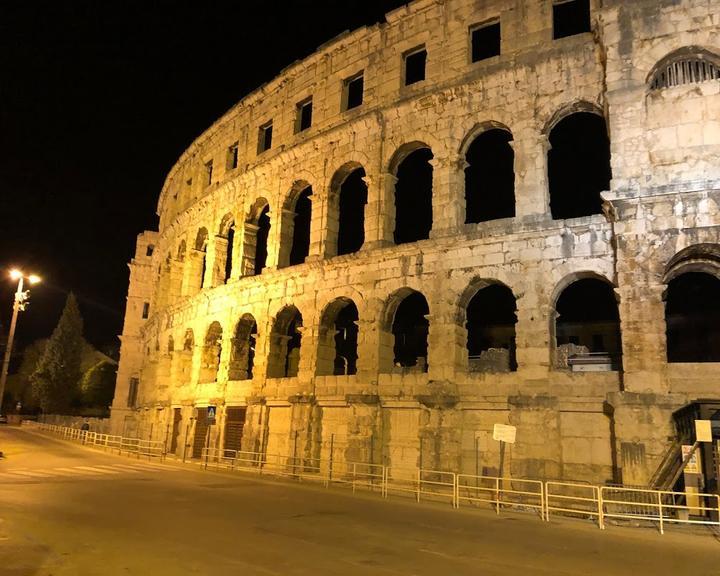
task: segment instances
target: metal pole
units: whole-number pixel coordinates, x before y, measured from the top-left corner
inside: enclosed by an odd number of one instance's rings
[[[293,459],[293,474],[296,473],[297,457],[297,447],[298,431],[296,430],[294,434],[294,438]]]
[[[333,481],[332,480],[333,466],[334,439],[335,433],[331,434],[330,449],[329,470],[329,482]]]
[[[16,327],[18,314],[22,297],[24,278],[21,276],[18,281],[18,286],[14,296],[13,309],[12,317],[8,335],[7,345],[5,350],[2,368],[0,372],[0,415],[2,412],[2,403],[9,367],[10,360],[13,346],[14,335]]]

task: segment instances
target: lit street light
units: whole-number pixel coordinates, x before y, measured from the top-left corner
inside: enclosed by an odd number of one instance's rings
[[[9,364],[12,350],[15,330],[17,322],[18,313],[25,310],[28,303],[29,294],[29,290],[23,290],[25,279],[31,286],[41,281],[40,277],[34,274],[26,276],[19,269],[12,269],[9,274],[11,279],[18,281],[17,289],[14,296],[13,311],[2,367],[0,374],[0,415],[2,411],[2,401],[9,368]]]

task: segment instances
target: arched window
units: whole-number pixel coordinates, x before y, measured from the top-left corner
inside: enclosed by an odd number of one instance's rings
[[[367,202],[367,186],[364,180],[365,171],[358,163],[348,163],[336,172],[331,183],[331,191],[329,207],[328,232],[328,244],[326,251],[328,256],[348,254],[358,251],[364,243],[365,206]]]
[[[268,239],[270,227],[269,205],[266,199],[258,198],[250,209],[246,218],[244,228],[242,276],[251,276],[260,274],[266,265],[268,253]]]
[[[720,362],[720,279],[713,274],[702,271],[689,271],[676,276],[668,282],[665,313],[667,346],[667,361],[672,363],[679,362]]]
[[[207,253],[208,233],[205,227],[199,229],[195,240],[193,257],[191,261],[192,268],[191,271],[191,286],[193,289],[193,293],[204,287],[207,263]]]
[[[500,284],[492,284],[477,291],[468,304],[466,312],[468,363],[469,370],[475,372],[507,372],[516,370],[515,344],[516,304],[515,297],[509,288]]]
[[[281,233],[279,267],[291,266],[303,263],[309,254],[312,213],[312,203],[310,198],[312,194],[312,187],[305,182],[297,182],[285,203],[283,214],[283,223]]]
[[[331,303],[326,309],[323,315],[320,328],[317,368],[317,375],[351,375],[356,374],[358,335],[358,309],[352,300],[345,298],[339,298]]]
[[[654,68],[649,77],[650,90],[658,90],[678,86],[720,80],[720,57],[702,48],[695,46],[689,46],[676,51],[663,58]]]
[[[295,377],[298,373],[302,335],[302,316],[295,306],[287,306],[280,311],[276,318],[270,337],[270,347],[267,370],[268,377],[273,378]]]
[[[466,156],[465,183],[466,223],[475,223],[515,216],[514,173],[514,152],[511,145],[512,135],[505,129],[493,128],[482,133],[473,140],[467,150]]]
[[[421,293],[412,290],[398,305],[394,315],[392,326],[392,332],[394,339],[393,351],[394,355],[394,366],[402,368],[414,368],[421,372],[427,372],[428,367],[427,360],[429,323],[427,317],[429,309],[426,299]]]
[[[210,325],[206,334],[202,356],[201,372],[200,379],[201,383],[213,382],[217,380],[221,357],[222,341],[222,328],[218,321],[214,321]]]
[[[550,148],[548,154],[548,176],[551,214],[554,219],[565,219],[600,214],[602,210],[602,200],[599,192],[609,190],[611,177],[610,158],[610,147],[607,130],[604,119],[597,114],[589,112],[576,112],[565,117],[554,125],[549,135]]]
[[[564,289],[558,298],[555,307],[555,339],[556,343],[555,368],[569,368],[574,371],[602,371],[620,369],[622,350],[618,309],[613,288],[606,280],[588,277],[576,280]]]
[[[395,155],[391,167],[397,179],[395,186],[395,221],[394,240],[396,244],[408,243],[429,238],[433,220],[432,203],[433,168],[430,162],[433,158],[432,150],[424,144],[416,142],[403,146]]]
[[[232,351],[229,366],[229,380],[245,380],[252,379],[253,373],[254,362],[257,333],[257,325],[253,316],[249,314],[245,314],[237,324],[232,345]]]
[[[215,269],[215,275],[218,280],[218,284],[226,283],[231,277],[232,272],[235,230],[235,224],[232,214],[226,214],[223,218],[220,225],[218,236],[216,240]]]

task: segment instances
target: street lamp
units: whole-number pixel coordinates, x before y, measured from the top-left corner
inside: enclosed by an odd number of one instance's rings
[[[28,304],[29,290],[23,290],[25,280],[31,285],[37,284],[42,279],[38,276],[33,274],[26,276],[19,269],[12,269],[9,274],[10,278],[18,282],[17,289],[14,296],[13,311],[2,367],[0,374],[0,414],[2,411],[2,401],[9,368],[9,364],[12,350],[15,330],[17,322],[18,313],[25,310]]]

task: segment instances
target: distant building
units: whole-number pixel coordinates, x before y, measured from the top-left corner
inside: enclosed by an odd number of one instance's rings
[[[356,30],[332,41],[238,103],[188,148],[168,175],[158,203],[159,231],[140,234],[131,273],[113,417],[115,431],[167,441],[168,449],[181,455],[186,432],[190,442],[187,456],[198,456],[205,444],[323,462],[358,462],[495,474],[499,447],[491,435],[495,422],[517,426],[517,441],[506,456],[512,476],[645,484],[658,478],[660,465],[692,439],[692,432],[673,415],[720,397],[720,45],[717,17],[720,3],[703,1],[541,0],[418,0],[388,14],[386,23]],[[207,406],[218,406],[217,426],[207,427]],[[712,490],[712,457],[707,478]]]

